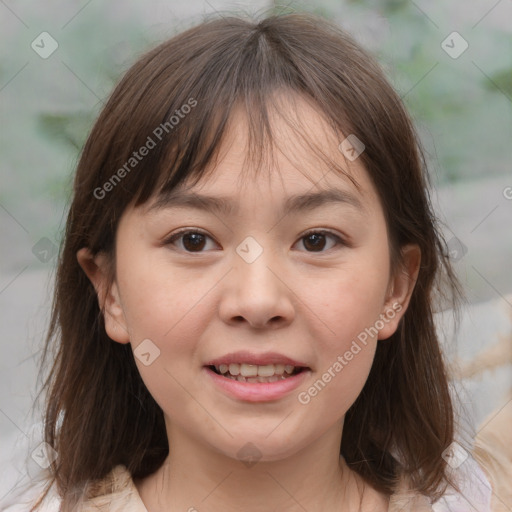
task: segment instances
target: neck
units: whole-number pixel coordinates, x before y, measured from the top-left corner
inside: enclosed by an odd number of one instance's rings
[[[268,512],[269,508],[286,512],[320,512],[346,510],[359,510],[360,498],[360,479],[346,464],[340,456],[341,433],[343,424],[342,419],[315,441],[302,448],[276,460],[270,460],[271,456],[262,457],[255,445],[246,444],[236,459],[203,444],[178,427],[168,427],[170,453],[162,467],[143,481],[135,484],[149,512],[176,510],[192,512],[238,512],[242,510],[253,512]],[[250,461],[243,453],[248,454]]]

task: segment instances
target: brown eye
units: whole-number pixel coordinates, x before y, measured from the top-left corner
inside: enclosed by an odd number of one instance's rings
[[[183,245],[185,249],[190,251],[201,250],[204,248],[205,242],[205,236],[202,234],[193,232],[188,234],[183,235],[182,239],[183,241]]]
[[[308,233],[301,238],[303,245],[308,252],[325,252],[324,250],[327,244],[326,239],[330,238],[336,241],[333,245],[344,245],[343,240],[338,236],[332,233],[324,231],[314,231]],[[333,247],[333,246],[327,248],[329,249]]]
[[[312,233],[304,237],[304,246],[309,250],[317,251],[321,251],[325,246],[325,235],[316,233]]]
[[[167,240],[165,241],[165,245],[173,245],[187,252],[194,253],[199,253],[204,252],[205,247],[207,244],[208,239],[213,240],[209,236],[202,232],[195,230],[189,230],[185,231],[182,231],[173,235]],[[177,242],[181,240],[181,244]]]

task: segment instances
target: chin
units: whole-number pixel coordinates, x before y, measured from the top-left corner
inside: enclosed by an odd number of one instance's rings
[[[261,434],[257,435],[236,436],[229,441],[229,446],[213,445],[215,450],[222,455],[244,463],[249,467],[259,462],[271,462],[282,461],[296,454],[300,449],[298,445],[290,446],[289,440],[294,438],[294,436],[288,436],[282,437],[272,434],[273,439],[269,439],[268,432],[272,432],[272,427]]]

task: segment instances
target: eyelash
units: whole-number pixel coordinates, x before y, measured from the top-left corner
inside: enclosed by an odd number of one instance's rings
[[[313,234],[327,235],[333,238],[336,242],[335,246],[325,251],[305,251],[312,254],[322,254],[332,249],[337,246],[343,246],[347,247],[350,245],[345,240],[338,235],[328,230],[310,230],[302,235],[299,239],[299,241]],[[199,229],[194,229],[186,228],[173,234],[163,241],[163,245],[174,245],[175,241],[183,237],[183,235],[190,234],[201,234],[213,240],[213,238],[205,232]],[[188,254],[200,254],[206,251],[196,251],[198,252],[184,250]]]

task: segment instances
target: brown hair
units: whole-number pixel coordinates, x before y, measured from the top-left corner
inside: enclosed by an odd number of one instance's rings
[[[118,464],[124,464],[135,478],[147,476],[160,468],[169,450],[162,411],[145,387],[135,364],[131,346],[113,342],[106,333],[95,289],[77,262],[76,251],[87,246],[94,255],[102,251],[114,258],[117,222],[129,204],[140,205],[161,192],[171,190],[186,179],[204,177],[207,165],[215,158],[234,106],[245,105],[251,136],[250,156],[260,155],[273,139],[267,111],[277,91],[293,92],[307,98],[338,133],[355,134],[366,146],[360,157],[379,193],[386,218],[395,269],[400,264],[400,248],[411,242],[421,248],[421,266],[410,304],[395,334],[386,342],[379,343],[370,375],[360,395],[345,415],[341,452],[349,466],[377,490],[391,495],[399,476],[406,473],[417,492],[437,498],[450,480],[442,454],[454,438],[454,415],[443,360],[433,321],[433,292],[440,273],[455,293],[458,289],[430,203],[425,161],[411,122],[399,98],[374,60],[334,24],[310,14],[285,14],[254,21],[236,17],[208,20],[170,39],[140,58],[119,82],[92,129],[79,161],[63,244],[59,258],[51,323],[42,359],[42,366],[55,342],[54,362],[42,389],[47,389],[45,439],[59,454],[51,470],[66,505],[73,505],[88,482],[103,478]],[[156,144],[143,159],[126,166],[135,151],[147,144],[150,137]],[[154,133],[160,126],[161,141]],[[178,115],[179,123],[170,120]]]

